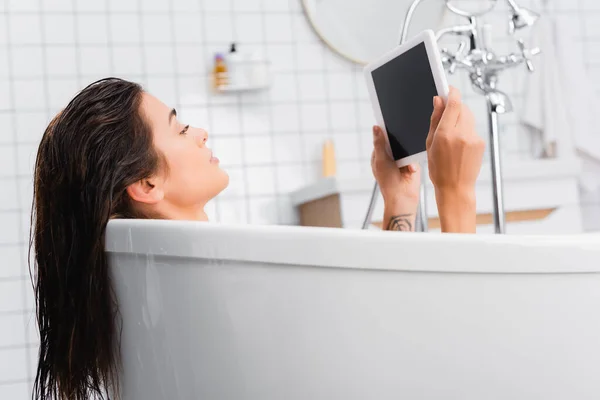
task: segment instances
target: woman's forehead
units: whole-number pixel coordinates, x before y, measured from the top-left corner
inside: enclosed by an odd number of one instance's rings
[[[141,105],[142,111],[151,125],[153,129],[164,128],[169,126],[170,118],[170,114],[172,109],[165,104],[154,96],[148,93],[144,92]]]

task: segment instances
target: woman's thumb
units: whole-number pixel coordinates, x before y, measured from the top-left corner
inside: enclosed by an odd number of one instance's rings
[[[379,126],[374,126],[373,129],[373,140],[375,151],[379,152],[384,151],[385,151],[385,143],[384,134],[382,130]]]

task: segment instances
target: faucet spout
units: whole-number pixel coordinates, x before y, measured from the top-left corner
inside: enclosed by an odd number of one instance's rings
[[[478,30],[478,23],[477,18],[472,16],[473,17],[469,17],[469,24],[465,25],[461,25],[444,28],[438,31],[435,38],[439,41],[443,37],[450,34],[452,35],[463,36],[467,37],[469,40],[469,49],[472,51],[482,50],[482,45],[480,42],[480,36]]]

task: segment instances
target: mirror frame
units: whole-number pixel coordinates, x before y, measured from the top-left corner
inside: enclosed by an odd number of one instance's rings
[[[302,0],[302,7],[304,15],[308,21],[314,31],[323,43],[324,43],[335,53],[349,61],[359,65],[366,66],[368,62],[357,59],[339,50],[329,41],[325,37],[321,31],[317,26],[312,18],[309,13],[309,8],[306,2],[311,0]]]
[[[316,24],[311,16],[309,11],[309,7],[307,4],[309,0],[301,0],[302,7],[303,13],[305,17],[308,21],[313,30],[322,42],[332,51],[336,54],[351,62],[362,66],[366,66],[369,62],[355,58],[337,48],[328,40]],[[450,10],[447,6],[448,0],[440,0],[445,2],[445,12],[449,12]],[[494,5],[494,7],[498,0],[491,0]],[[440,23],[443,19],[443,16],[440,20]],[[398,28],[401,29],[402,27]]]

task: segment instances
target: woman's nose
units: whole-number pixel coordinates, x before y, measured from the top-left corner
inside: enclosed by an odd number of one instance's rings
[[[195,136],[196,144],[197,142],[198,146],[204,146],[206,143],[208,139],[208,134],[205,130],[201,129],[200,128]]]

